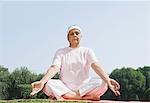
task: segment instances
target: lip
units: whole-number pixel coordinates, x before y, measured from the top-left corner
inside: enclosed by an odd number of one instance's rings
[[[74,37],[74,39],[79,39],[76,37]]]

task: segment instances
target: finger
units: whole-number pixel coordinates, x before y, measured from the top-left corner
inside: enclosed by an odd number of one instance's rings
[[[36,93],[33,91],[29,94],[32,96]]]
[[[119,90],[120,89],[120,85],[116,85],[115,88],[115,90]]]
[[[113,80],[114,84],[115,85],[119,87],[119,83],[117,81]]]
[[[115,95],[118,96],[120,95],[120,92],[119,91],[115,91]]]
[[[115,89],[119,90],[120,88],[120,86],[118,82],[114,80],[111,80],[114,82],[112,83],[115,87]]]
[[[29,94],[33,96],[34,95],[39,92],[35,91],[33,91]]]
[[[119,91],[117,91],[118,95],[121,95]]]
[[[118,95],[119,97],[120,93],[119,91],[115,91],[114,93],[117,97]]]
[[[116,82],[116,86],[119,91],[120,87],[119,83]]]
[[[120,95],[120,93],[117,89],[116,91],[115,88],[110,88],[115,95],[118,96]]]
[[[120,84],[118,84],[118,91],[120,88]]]
[[[112,92],[116,95],[116,90],[114,88],[110,88]]]
[[[118,86],[117,85],[116,90],[119,90],[120,88],[120,86]]]
[[[34,83],[31,84],[32,88],[34,88]]]
[[[29,94],[33,96],[34,95],[40,91],[40,89],[36,90],[38,89],[33,89],[31,93]]]
[[[119,90],[120,88],[120,86],[115,86],[115,90]]]
[[[36,91],[34,89],[30,94],[31,96],[32,94],[32,96],[36,94]]]

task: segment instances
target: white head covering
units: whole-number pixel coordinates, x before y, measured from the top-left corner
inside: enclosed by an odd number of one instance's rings
[[[67,34],[73,29],[78,29],[81,33],[81,28],[80,27],[76,25],[73,25],[69,27],[67,33]]]

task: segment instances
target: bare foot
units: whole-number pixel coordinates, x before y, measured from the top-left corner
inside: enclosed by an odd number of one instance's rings
[[[79,100],[83,98],[81,97],[80,96],[80,95],[78,91],[74,92],[72,91],[70,92],[69,92],[63,95],[62,97],[66,99],[70,99]]]
[[[56,97],[52,96],[50,96],[48,97],[52,100],[57,100]]]
[[[60,101],[66,101],[66,99],[62,97],[56,100]]]
[[[100,99],[100,97],[95,95],[86,95],[81,98],[84,100],[90,100],[99,101]]]

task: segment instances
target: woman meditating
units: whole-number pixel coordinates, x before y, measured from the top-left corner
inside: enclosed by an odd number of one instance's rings
[[[72,99],[75,100],[100,100],[100,97],[106,92],[108,88],[114,92],[116,96],[120,95],[119,88],[120,90],[120,86],[118,82],[108,76],[98,62],[98,60],[95,55],[92,49],[90,48],[80,46],[80,41],[82,36],[82,32],[80,27],[73,25],[68,28],[67,37],[67,38],[69,42],[69,46],[64,48],[62,48],[56,51],[52,64],[48,69],[47,72],[42,79],[31,84],[32,86],[32,90],[31,95],[33,95],[38,92],[42,90],[48,96],[52,98],[56,98],[58,100]],[[89,69],[92,69],[98,74],[99,78],[91,78],[89,74]],[[60,79],[52,79],[58,71],[60,75]]]

